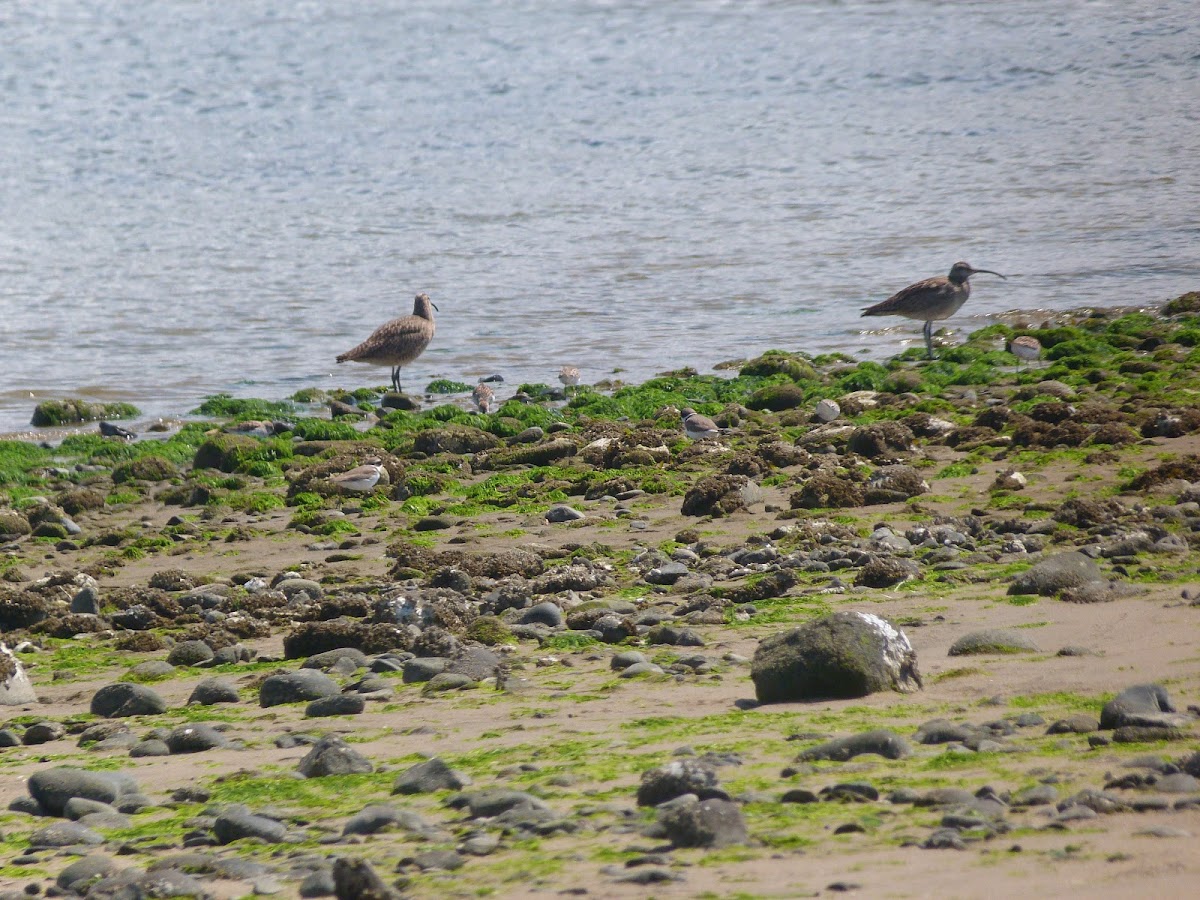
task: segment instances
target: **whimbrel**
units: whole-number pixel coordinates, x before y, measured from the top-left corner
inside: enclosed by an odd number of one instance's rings
[[[953,264],[948,276],[939,276],[921,281],[909,286],[885,300],[864,310],[862,316],[880,316],[897,315],[924,321],[924,335],[929,359],[933,359],[932,334],[932,325],[934,321],[948,318],[956,313],[970,296],[969,276],[980,273],[992,274],[1002,278],[1007,277],[990,270],[976,269],[966,262],[961,261]]]
[[[428,345],[435,334],[435,324],[432,310],[437,309],[427,294],[421,293],[415,297],[413,314],[394,319],[380,326],[363,342],[349,351],[338,356],[336,362],[357,361],[391,368],[392,387],[398,392],[402,392],[399,377],[400,368],[418,358]]]
[[[690,407],[686,407],[680,410],[681,418],[685,433],[689,439],[697,440],[716,437],[722,432],[712,419],[698,413]]]

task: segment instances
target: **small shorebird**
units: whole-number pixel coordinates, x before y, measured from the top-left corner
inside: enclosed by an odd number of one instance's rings
[[[339,473],[329,476],[329,481],[342,490],[354,492],[367,492],[373,490],[380,480],[384,470],[378,457],[372,457],[365,463],[343,473]]]
[[[336,362],[357,361],[375,365],[391,367],[392,386],[398,392],[402,392],[399,377],[400,368],[416,360],[429,344],[435,333],[435,324],[432,310],[437,309],[427,294],[421,293],[415,297],[413,314],[394,319],[380,326],[362,343],[336,358]]]
[[[961,261],[953,264],[948,276],[939,276],[921,281],[907,287],[889,298],[862,311],[861,316],[883,316],[896,315],[924,321],[924,335],[929,359],[933,359],[932,326],[934,321],[948,318],[955,314],[968,298],[970,293],[969,276],[980,273],[992,274],[1002,278],[1007,277],[990,270],[976,269],[966,262]]]
[[[682,424],[686,435],[689,439],[698,440],[717,437],[722,431],[711,418],[699,414],[690,407],[684,407],[680,412]]]
[[[495,401],[495,393],[486,383],[478,383],[472,393],[472,398],[480,412],[486,414],[490,412]]]
[[[1042,346],[1036,338],[1028,335],[1022,335],[1013,338],[1008,344],[1007,348],[1009,352],[1025,363],[1030,363],[1039,359],[1042,351]]]
[[[558,377],[559,382],[567,387],[578,385],[580,377],[580,371],[577,367],[570,365],[565,365],[561,367]]]

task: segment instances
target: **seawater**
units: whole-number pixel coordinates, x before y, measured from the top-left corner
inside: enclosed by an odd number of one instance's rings
[[[440,375],[468,382],[497,371],[510,390],[521,382],[553,382],[560,364],[578,364],[587,383],[615,375],[632,381],[684,364],[701,369],[773,348],[884,357],[920,340],[918,322],[858,318],[860,309],[961,259],[1014,276],[1006,283],[980,275],[968,306],[948,326],[963,333],[1003,311],[1153,303],[1200,286],[1200,139],[1200,31],[1192,2],[631,2],[436,0],[405,2],[12,1],[0,6],[0,432],[24,429],[36,401],[61,395],[130,400],[151,416],[184,414],[210,393],[281,398],[300,388],[383,384],[387,371],[332,361],[427,290],[441,309],[434,345],[402,378],[412,388]]]

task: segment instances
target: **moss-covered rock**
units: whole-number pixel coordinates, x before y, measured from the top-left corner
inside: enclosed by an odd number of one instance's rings
[[[873,459],[910,451],[914,444],[914,433],[906,426],[894,421],[880,421],[857,428],[851,433],[848,443],[849,450],[862,456]]]
[[[776,350],[769,350],[759,357],[744,364],[739,371],[742,376],[754,376],[765,377],[782,374],[796,381],[813,380],[818,377],[811,363],[798,355]]]
[[[63,509],[68,515],[76,515],[82,512],[100,509],[105,507],[105,496],[99,492],[90,488],[76,488],[60,492],[55,498],[55,503]],[[4,529],[0,527],[0,533]]]
[[[749,479],[741,475],[718,475],[700,479],[685,495],[681,509],[682,515],[723,517],[746,507],[746,489],[749,484]]]
[[[404,626],[387,623],[369,623],[340,619],[335,621],[310,622],[299,625],[284,637],[283,647],[285,658],[290,659],[304,658],[330,650],[342,648],[356,648],[368,654],[382,653],[394,649],[407,649],[413,638]]]
[[[825,472],[815,475],[802,485],[800,489],[789,497],[791,509],[845,508],[861,506],[865,501],[865,493],[861,485],[848,478]]]
[[[262,468],[278,472],[277,461],[292,457],[292,448],[290,442],[277,439],[260,440],[249,436],[229,433],[219,433],[209,437],[196,451],[192,464],[196,469],[211,468],[226,472],[240,472],[252,474],[270,474]]]
[[[0,510],[0,539],[9,540],[20,536],[29,535],[32,530],[30,523],[23,515],[13,510]]]
[[[798,408],[806,404],[806,399],[804,390],[796,385],[790,383],[766,385],[752,393],[745,401],[746,406],[754,410],[767,410],[776,412]]]
[[[179,476],[179,469],[169,461],[158,456],[146,455],[118,465],[113,471],[112,476],[114,483],[123,483],[129,481],[144,481],[155,482],[168,480]]]
[[[127,419],[141,414],[137,408],[127,403],[97,403],[76,398],[72,399],[42,401],[36,406],[31,421],[34,426],[55,426],[107,419]]]
[[[432,456],[444,453],[458,454],[477,453],[497,447],[500,442],[496,437],[475,427],[460,425],[449,425],[445,427],[430,429],[417,434],[414,439],[413,449],[417,452]]]
[[[491,451],[476,461],[477,469],[492,469],[522,465],[533,466],[544,466],[575,455],[579,451],[575,441],[569,438],[557,438],[526,446],[516,446]]]
[[[752,659],[751,672],[758,700],[763,703],[801,701],[830,698],[853,698],[884,690],[913,691],[922,687],[915,652],[904,635],[878,616],[847,610],[822,617],[790,631],[776,634],[762,640]]]

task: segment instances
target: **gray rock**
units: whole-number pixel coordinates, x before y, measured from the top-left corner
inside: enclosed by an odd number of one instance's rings
[[[698,633],[691,629],[674,627],[669,625],[664,625],[652,629],[647,636],[647,640],[653,644],[664,644],[674,646],[705,646],[704,640]]]
[[[1015,577],[1008,590],[1011,595],[1035,594],[1042,596],[1052,596],[1068,588],[1073,588],[1091,582],[1100,582],[1104,580],[1102,572],[1093,560],[1079,551],[1068,551],[1042,560],[1029,569]]]
[[[585,514],[571,507],[564,504],[560,504],[551,507],[546,514],[546,519],[548,523],[562,523],[581,520],[586,518]]]
[[[177,643],[168,653],[167,662],[174,666],[195,666],[210,662],[214,657],[214,652],[210,646],[201,640],[190,640]]]
[[[92,714],[108,718],[161,714],[167,710],[168,706],[165,700],[150,688],[143,685],[131,683],[116,683],[100,688],[92,697],[90,708]]]
[[[171,731],[165,739],[165,743],[172,754],[185,754],[229,747],[231,743],[226,736],[212,726],[204,723],[194,723],[177,727]]]
[[[976,730],[969,726],[950,722],[943,719],[937,719],[922,724],[918,728],[913,738],[919,743],[925,745],[932,745],[955,742],[965,742],[976,734]]]
[[[86,585],[73,596],[71,601],[70,612],[76,614],[98,615],[100,611],[99,597],[96,588],[90,585]]]
[[[136,742],[129,750],[129,754],[131,758],[157,757],[170,755],[170,749],[164,740],[158,739],[146,739]]]
[[[408,860],[421,870],[437,870],[452,871],[460,868],[465,864],[465,860],[455,850],[430,850],[415,855]]]
[[[304,898],[322,897],[335,895],[336,887],[334,880],[331,866],[318,868],[302,879],[299,884],[297,889],[299,897]]]
[[[64,726],[56,722],[38,722],[27,727],[22,737],[22,743],[27,746],[40,745],[63,738],[65,734]]]
[[[112,805],[105,803],[81,797],[73,797],[67,800],[63,811],[65,818],[76,822],[85,816],[97,813],[114,813],[118,812]]]
[[[0,687],[0,706],[20,706],[37,702],[37,696],[25,670],[17,656],[0,640],[0,674]]]
[[[349,660],[352,664],[352,670],[367,667],[369,663],[367,655],[359,649],[350,647],[338,648],[309,656],[300,667],[306,669],[317,669],[328,671],[342,660]]]
[[[308,704],[305,710],[305,716],[311,718],[361,714],[365,708],[365,700],[363,696],[355,694],[340,694],[312,701]]]
[[[863,754],[876,754],[889,759],[900,759],[909,756],[911,751],[906,741],[895,733],[885,729],[878,729],[837,739],[801,752],[796,759],[800,761],[825,760],[844,761]]]
[[[37,771],[30,776],[27,785],[29,793],[48,814],[56,816],[63,815],[67,801],[76,797],[92,800],[111,805],[123,793],[136,791],[136,785],[129,779],[107,772],[94,772],[71,767],[57,767]]]
[[[203,680],[196,684],[188,699],[188,704],[211,705],[223,703],[238,703],[240,698],[236,686],[229,679],[218,677]]]
[[[469,675],[444,672],[434,676],[425,683],[422,693],[427,694],[470,689],[478,686],[478,682]]]
[[[333,865],[333,878],[335,885],[335,893],[337,900],[401,900],[402,895],[388,886],[365,859],[355,859],[335,858]]]
[[[1103,706],[1100,718],[1100,729],[1107,730],[1127,726],[1159,726],[1174,727],[1187,722],[1187,717],[1174,716],[1175,710],[1164,687],[1156,684],[1142,684],[1128,687]]]
[[[761,641],[752,661],[751,672],[758,700],[763,703],[785,702],[830,698],[854,698],[883,690],[912,691],[921,687],[916,655],[905,635],[877,616],[854,611],[836,613],[813,620],[798,628],[770,636]]]
[[[620,672],[619,678],[634,678],[641,675],[652,674],[664,674],[664,670],[657,665],[649,662],[640,662],[627,667]]]
[[[641,663],[647,663],[648,661],[644,654],[638,651],[624,651],[613,655],[610,661],[610,668],[615,671],[621,670],[633,665]]]
[[[370,761],[338,736],[330,735],[319,740],[299,763],[298,768],[301,774],[308,778],[321,777],[329,775],[356,774],[370,773],[375,769]]]
[[[82,890],[77,890],[75,886],[85,887],[92,882],[115,874],[118,870],[113,860],[103,855],[90,855],[81,858],[65,867],[59,874],[54,883],[60,888],[83,894]]]
[[[4,728],[0,730],[0,748],[13,747],[21,746],[23,742],[23,735],[10,728]]]
[[[264,680],[260,687],[259,698],[261,707],[269,707],[282,704],[309,701],[339,694],[341,689],[336,682],[328,676],[317,670],[303,669],[297,671],[273,675]]]
[[[1012,807],[1017,808],[1046,805],[1057,803],[1057,789],[1051,784],[1041,784],[1021,790],[1012,796],[1010,803]]]
[[[343,835],[358,834],[374,834],[385,830],[396,829],[424,836],[433,835],[436,830],[418,814],[409,810],[403,810],[388,804],[369,805],[348,820],[343,829]]]
[[[1096,717],[1085,713],[1077,713],[1065,719],[1059,720],[1051,724],[1046,731],[1048,735],[1073,733],[1082,734],[1094,732],[1099,728],[1099,722]]]
[[[152,679],[162,679],[172,676],[176,670],[175,666],[164,660],[148,660],[137,664],[130,668],[129,674],[139,680]]]
[[[406,684],[413,683],[426,682],[445,671],[449,661],[438,657],[426,658],[418,657],[404,661],[402,682]]]
[[[674,760],[664,765],[643,772],[637,794],[637,805],[642,806],[655,806],[690,793],[700,799],[728,799],[728,794],[719,787],[716,769],[707,763],[688,758]]]
[[[34,831],[28,838],[30,848],[36,849],[66,847],[76,845],[98,845],[104,843],[104,838],[94,830],[78,822],[60,821]]]
[[[646,581],[651,584],[662,585],[671,585],[689,574],[687,566],[677,561],[672,561],[651,570],[644,576]]]
[[[218,843],[224,845],[240,839],[255,838],[270,843],[280,843],[286,836],[287,830],[283,823],[268,817],[251,813],[244,809],[237,808],[224,811],[218,815],[213,824],[213,833]]]
[[[1039,652],[1040,648],[1024,633],[1015,629],[989,628],[970,632],[958,638],[949,649],[948,656],[958,656],[982,654],[1011,654],[1029,652]]]
[[[562,609],[554,603],[549,601],[544,601],[522,612],[518,620],[518,624],[542,624],[552,628],[558,628],[564,624],[564,615]]]
[[[749,837],[744,818],[738,805],[725,799],[707,799],[663,811],[659,818],[659,824],[673,846],[717,848],[746,843]]]
[[[868,562],[859,572],[855,580],[856,585],[874,588],[887,588],[921,576],[921,568],[914,560],[896,557],[876,557]]]
[[[538,798],[525,792],[495,789],[458,794],[448,799],[445,804],[453,808],[467,808],[471,818],[492,818],[515,809],[526,809],[542,811],[550,811],[548,805]]]
[[[445,672],[449,674],[465,675],[476,681],[493,676],[501,662],[500,656],[485,647],[475,646],[463,647],[446,667]]]
[[[471,779],[467,775],[454,771],[439,758],[433,758],[415,765],[398,775],[393,784],[392,794],[409,794],[426,793],[441,790],[461,790],[471,784]]]

